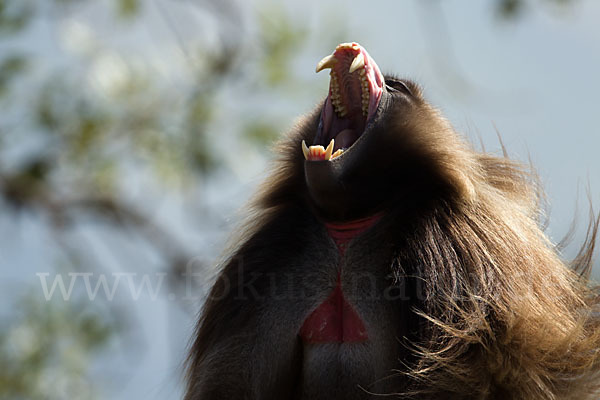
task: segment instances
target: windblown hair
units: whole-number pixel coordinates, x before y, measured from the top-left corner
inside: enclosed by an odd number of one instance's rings
[[[419,260],[419,271],[413,270],[424,283],[424,300],[417,312],[426,322],[422,324],[421,336],[413,346],[417,360],[405,373],[416,381],[411,393],[419,398],[427,393],[433,398],[556,399],[578,399],[597,398],[599,385],[600,323],[598,291],[589,286],[588,279],[598,225],[597,221],[591,223],[587,238],[577,258],[569,266],[539,227],[539,214],[532,178],[522,166],[508,160],[487,155],[471,155],[478,169],[469,175],[477,197],[458,209],[438,208],[414,226],[414,234],[406,239],[405,253],[400,256],[400,260]]]
[[[419,289],[411,305],[414,317],[410,335],[405,341],[410,356],[399,363],[396,377],[403,376],[406,384],[398,390],[397,396],[422,399],[597,399],[600,387],[600,296],[588,279],[599,221],[592,221],[582,250],[573,262],[567,262],[541,229],[540,192],[535,175],[526,166],[502,157],[474,151],[434,109],[423,101],[416,111],[390,122],[392,128],[398,131],[398,146],[390,146],[390,153],[402,147],[402,165],[414,163],[426,169],[430,180],[426,186],[439,185],[434,197],[428,191],[402,189],[420,198],[399,197],[388,213],[396,243],[395,258],[391,266],[394,276],[410,278]],[[318,121],[316,114],[304,118],[281,144],[273,174],[253,204],[252,225],[242,234],[245,239],[290,209],[305,208],[308,203],[302,167],[304,160],[298,146],[302,139],[310,140]],[[202,346],[200,333],[195,346]],[[406,185],[417,185],[422,177]]]

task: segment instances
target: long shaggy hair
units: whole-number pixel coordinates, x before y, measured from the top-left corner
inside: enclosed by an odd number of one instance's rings
[[[565,261],[557,248],[544,233],[541,225],[540,192],[536,177],[527,166],[508,159],[474,151],[432,107],[421,100],[416,111],[390,122],[397,131],[404,163],[416,162],[425,165],[431,181],[442,182],[441,196],[411,201],[403,199],[402,206],[391,206],[386,218],[396,218],[396,255],[391,265],[395,277],[408,277],[419,290],[412,305],[414,319],[411,337],[401,338],[411,353],[395,374],[408,382],[395,394],[410,398],[459,399],[597,399],[600,382],[600,334],[599,293],[588,280],[598,225],[598,220],[591,222],[583,248],[573,262]],[[298,148],[302,139],[309,140],[315,132],[318,115],[314,114],[302,119],[291,134],[280,145],[273,173],[254,202],[250,224],[240,237],[247,239],[287,210],[306,207],[308,202],[303,175],[303,157]],[[202,337],[199,333],[195,346],[202,347]]]

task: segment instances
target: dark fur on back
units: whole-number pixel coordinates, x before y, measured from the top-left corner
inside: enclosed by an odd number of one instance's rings
[[[381,150],[381,157],[395,160],[385,174],[389,182],[388,202],[379,206],[386,212],[388,235],[394,242],[394,257],[390,261],[390,272],[399,279],[408,278],[419,287],[411,302],[410,334],[400,339],[412,354],[399,362],[396,374],[403,382],[396,394],[406,397],[422,399],[595,399],[598,395],[600,364],[600,322],[598,291],[590,287],[587,279],[598,226],[597,220],[592,224],[582,251],[573,264],[566,262],[540,228],[539,192],[535,178],[524,166],[506,158],[474,152],[437,111],[424,101],[417,86],[408,82],[416,97],[403,113],[395,113],[393,107],[387,113],[385,129],[395,131],[395,141]],[[280,144],[272,175],[266,182],[253,204],[248,224],[240,235],[240,243],[224,267],[223,274],[234,274],[231,260],[241,253],[258,266],[264,239],[274,237],[286,238],[269,244],[282,247],[276,255],[292,259],[300,256],[310,224],[318,224],[315,210],[307,193],[303,170],[304,159],[299,144],[303,138],[310,142],[316,129],[320,107],[314,113],[301,119],[291,134]],[[216,327],[220,312],[251,313],[251,306],[242,302],[226,305],[209,299],[199,325],[189,360],[189,387],[186,399],[195,399],[195,386],[209,379],[198,370],[221,333]],[[275,368],[290,368],[287,376],[294,377],[295,348],[290,348],[289,365],[271,366]],[[215,297],[225,289],[216,284],[211,297]],[[291,382],[279,382],[282,386],[295,384]]]

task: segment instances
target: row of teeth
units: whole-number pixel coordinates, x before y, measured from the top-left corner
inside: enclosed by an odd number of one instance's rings
[[[302,144],[302,149],[305,159],[311,161],[328,161],[337,157],[343,153],[344,149],[339,149],[333,153],[334,143],[336,142],[332,139],[326,149],[320,145],[315,145],[308,147],[303,139]]]
[[[347,111],[344,106],[342,100],[340,93],[339,85],[338,81],[337,76],[333,70],[331,70],[330,75],[331,79],[330,86],[330,96],[331,100],[334,110],[340,117],[344,117],[346,115]]]
[[[368,115],[368,110],[370,98],[369,84],[367,79],[366,77],[366,73],[364,69],[363,68],[360,72],[360,77],[362,92],[361,91],[362,101],[362,112],[365,117]]]
[[[364,55],[360,52],[353,60],[349,68],[349,72],[351,75],[354,71],[359,70],[359,77],[361,84],[361,102],[362,100],[361,109],[364,116],[368,116],[368,111],[370,96],[368,80],[366,76]],[[345,117],[347,111],[343,105],[339,89],[339,84],[337,76],[332,69],[330,73],[331,79],[331,99],[335,112],[341,117]],[[333,67],[339,61],[333,54],[323,58],[317,65],[316,72],[319,72],[324,69]],[[351,44],[343,44],[337,47],[339,48],[350,48],[354,49]]]

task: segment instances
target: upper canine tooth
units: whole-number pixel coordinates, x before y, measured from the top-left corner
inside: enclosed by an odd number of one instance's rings
[[[334,145],[334,139],[332,139],[327,147],[325,151],[325,160],[329,160],[331,157],[333,151]]]
[[[353,73],[356,70],[364,67],[365,63],[364,57],[362,53],[359,53],[354,59],[349,69],[349,73]]]
[[[338,61],[333,54],[323,58],[317,65],[316,67],[316,71],[317,73],[326,68],[332,68]]]
[[[302,149],[305,159],[309,160],[308,159],[309,155],[309,149],[306,144],[304,140],[302,140]]]

